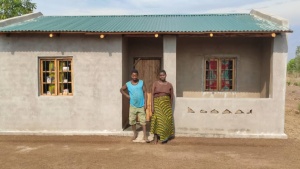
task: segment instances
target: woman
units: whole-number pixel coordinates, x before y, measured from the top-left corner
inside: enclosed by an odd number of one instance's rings
[[[162,143],[166,143],[170,137],[174,136],[174,127],[173,122],[172,107],[173,99],[174,97],[172,84],[166,81],[166,74],[165,70],[161,70],[159,74],[159,80],[155,82],[154,83],[152,89],[152,109],[153,115],[151,121],[151,128],[150,132],[155,135],[154,136],[154,144],[157,144],[158,140],[159,139]]]

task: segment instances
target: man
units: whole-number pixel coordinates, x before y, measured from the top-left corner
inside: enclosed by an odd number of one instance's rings
[[[129,120],[129,124],[133,127],[132,128],[134,134],[132,140],[134,140],[137,138],[136,125],[136,116],[138,115],[141,124],[143,129],[144,139],[145,142],[149,142],[147,138],[146,131],[146,109],[147,105],[146,88],[144,83],[143,80],[138,79],[138,71],[134,69],[134,70],[131,71],[131,80],[126,83],[120,90],[120,92],[130,100]],[[127,88],[129,95],[125,92]]]

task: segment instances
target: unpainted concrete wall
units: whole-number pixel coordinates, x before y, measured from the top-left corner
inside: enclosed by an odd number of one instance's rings
[[[271,69],[271,65],[272,47],[273,47],[272,44],[274,43],[274,39],[272,38],[263,38],[262,41],[263,42],[262,49],[261,69],[261,98],[269,98],[270,96],[270,89]]]
[[[128,80],[130,79],[129,69],[129,65],[128,48],[128,38],[124,37],[123,36],[122,43],[122,64],[122,85],[125,85]],[[129,123],[129,99],[124,96],[122,96],[122,127],[125,128],[126,128]],[[121,86],[120,87],[121,89]]]
[[[129,66],[129,70],[131,70],[133,68],[134,58],[162,58],[163,56],[163,41],[162,37],[157,38],[151,37],[132,37],[128,38],[128,48]]]
[[[271,42],[263,39],[263,38],[202,38],[189,37],[179,37],[177,40],[177,97],[216,98],[254,98],[269,97],[265,94],[269,92],[267,87],[262,89],[262,82],[269,82],[270,77],[267,76],[269,67],[265,65],[271,54],[266,52],[270,47]],[[205,59],[212,57],[223,58],[232,57],[236,58],[236,91],[230,92],[205,92],[204,82],[205,76]],[[265,91],[261,94],[263,89]]]
[[[248,39],[250,40],[239,45],[234,43],[239,48],[245,49],[247,52],[238,53],[243,60],[243,54],[251,53],[246,57],[250,57],[256,53],[260,54],[261,53],[268,54],[269,47],[271,47],[270,68],[270,87],[269,94],[271,98],[195,98],[177,97],[175,107],[174,118],[176,134],[182,134],[190,136],[219,137],[238,137],[273,138],[284,138],[288,137],[284,134],[285,94],[285,83],[287,51],[287,38],[285,34],[282,34],[270,41],[274,44],[268,44],[261,50],[256,50],[255,47],[259,47],[253,44],[260,43],[259,41]],[[200,62],[196,56],[192,57],[199,50],[189,53],[190,50],[184,50],[188,53],[184,56],[194,60],[188,63],[195,72],[197,64],[190,64],[194,62]],[[182,49],[179,48],[181,56],[178,55],[177,64],[182,63],[187,63],[186,60],[182,59]],[[261,92],[259,90],[261,83],[251,83],[255,86],[253,91]],[[248,65],[253,65],[258,61],[266,61],[268,57],[261,60],[254,56],[256,58]],[[181,73],[181,77],[176,79],[178,86],[183,85],[177,80],[184,78]],[[247,44],[251,47],[246,50],[243,46]],[[260,71],[265,69],[260,67],[256,67]],[[193,73],[187,68],[185,69],[191,74]],[[200,51],[207,51],[199,45],[199,48],[204,49]],[[250,71],[250,69],[244,69],[244,72]],[[192,50],[192,48],[186,45],[187,48]],[[255,78],[257,76],[251,76],[251,78]],[[260,82],[260,78],[255,81]],[[268,95],[267,93],[263,93],[263,95]],[[233,49],[225,49],[225,51]],[[235,49],[232,53],[236,53]],[[254,53],[249,51],[254,50]],[[245,58],[245,60],[252,61],[250,60]],[[178,41],[179,44],[183,42]],[[191,83],[195,83],[193,80]]]
[[[64,34],[59,37],[51,38],[44,34],[18,35],[12,34],[10,37],[0,36],[0,70],[1,74],[0,83],[0,132],[5,131],[38,131],[59,133],[63,131],[75,131],[81,133],[87,132],[110,131],[122,131],[122,99],[119,90],[122,85],[122,35],[111,36],[101,39],[97,36],[69,35]],[[39,96],[38,65],[38,57],[48,57],[56,56],[60,57],[67,56],[73,56],[74,72],[74,96]]]

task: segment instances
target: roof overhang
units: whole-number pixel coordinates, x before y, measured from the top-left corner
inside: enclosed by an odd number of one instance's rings
[[[169,34],[184,36],[207,36],[207,34],[213,34],[216,36],[228,37],[243,36],[267,36],[270,34],[292,33],[293,31],[289,29],[287,20],[260,12],[253,9],[249,14],[215,14],[193,15],[145,15],[111,16],[52,16],[44,16],[40,13],[33,13],[0,21],[0,34],[47,34],[51,33],[60,34],[76,34],[95,35],[104,34],[108,35],[145,36],[156,34],[164,35]],[[164,21],[172,22],[171,23],[164,25]],[[155,25],[150,28],[147,25]],[[227,21],[222,21],[227,17]],[[92,21],[87,24],[87,20]],[[85,23],[85,26],[80,26]],[[120,21],[123,21],[121,25]]]

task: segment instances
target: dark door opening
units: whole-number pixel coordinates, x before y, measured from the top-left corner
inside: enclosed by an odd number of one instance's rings
[[[134,66],[133,68],[137,69],[139,73],[139,79],[143,80],[146,86],[147,98],[146,121],[147,119],[147,129],[150,129],[150,122],[152,114],[152,94],[151,96],[152,90],[152,86],[154,82],[158,80],[158,76],[159,72],[161,69],[161,58],[134,58]],[[123,126],[124,130],[129,131],[132,129],[129,126],[128,121],[126,126]],[[139,128],[137,125],[137,130],[139,130]]]

